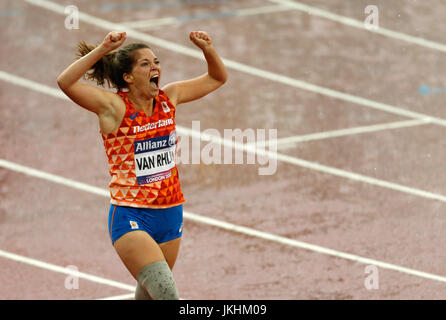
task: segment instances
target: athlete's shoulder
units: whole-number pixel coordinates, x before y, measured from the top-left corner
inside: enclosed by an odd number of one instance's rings
[[[128,91],[122,91],[120,90],[116,92],[110,92],[117,100],[125,102],[126,104],[130,102],[129,101],[127,97]]]
[[[160,89],[159,88],[159,92],[158,96],[160,100],[167,100],[168,98],[168,96],[164,90]]]

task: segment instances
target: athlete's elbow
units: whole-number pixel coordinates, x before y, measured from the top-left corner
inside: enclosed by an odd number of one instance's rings
[[[57,84],[62,91],[64,91],[65,90],[67,86],[63,76],[62,75],[62,74],[57,77]]]
[[[69,90],[69,89],[74,83],[68,79],[63,75],[65,74],[62,74],[58,76],[57,80],[57,84],[61,90],[65,93]]]
[[[223,85],[223,84],[227,82],[228,76],[226,72],[216,75],[210,77],[216,82],[218,88],[219,87]]]
[[[219,81],[221,84],[222,85],[226,83],[228,79],[228,75],[226,72],[220,79],[220,81]]]
[[[223,69],[223,71],[219,74],[219,78],[218,80],[221,84],[222,85],[227,82],[228,78],[228,74],[226,70],[227,69]]]

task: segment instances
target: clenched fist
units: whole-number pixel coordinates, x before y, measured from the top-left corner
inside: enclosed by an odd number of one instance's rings
[[[109,33],[108,33],[104,39],[101,45],[108,50],[111,51],[121,46],[126,39],[126,32],[121,32],[113,31]]]
[[[203,50],[204,49],[207,47],[213,46],[212,45],[212,41],[210,37],[206,32],[202,31],[194,31],[190,33],[190,40],[198,47]]]

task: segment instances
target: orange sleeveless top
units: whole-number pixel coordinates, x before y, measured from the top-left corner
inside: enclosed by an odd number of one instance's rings
[[[149,117],[145,115],[144,111],[137,111],[127,97],[127,92],[118,91],[126,106],[125,114],[121,124],[115,132],[110,134],[101,134],[104,142],[105,149],[108,159],[108,166],[111,179],[109,185],[112,204],[123,206],[150,208],[166,208],[182,204],[185,200],[181,189],[177,167],[175,162],[176,154],[175,108],[165,93],[159,89],[159,94],[155,99],[153,115]]]

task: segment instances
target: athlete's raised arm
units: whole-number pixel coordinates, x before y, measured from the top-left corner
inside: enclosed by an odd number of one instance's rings
[[[222,61],[214,47],[210,37],[205,31],[195,31],[190,33],[190,39],[196,46],[202,50],[208,65],[208,72],[199,77],[184,81],[180,81],[171,83],[162,88],[174,105],[191,101],[198,99],[206,95],[215,90],[225,83],[228,77],[226,69]]]
[[[90,69],[94,69],[95,74],[101,72],[104,74],[102,81],[107,80],[106,76],[104,59],[109,59],[113,56],[108,53],[122,45],[126,38],[126,33],[113,31],[107,34],[102,43],[96,47],[90,47],[83,42],[79,43],[79,49],[81,57],[64,70],[57,78],[57,82],[61,90],[72,100],[79,105],[99,115],[111,109],[113,104],[113,99],[117,99],[116,94],[79,81]]]

